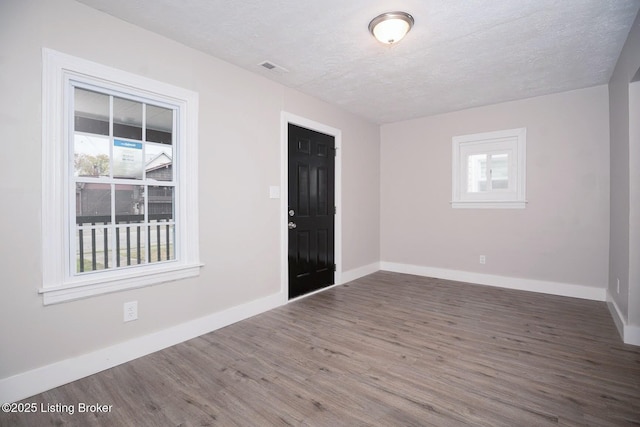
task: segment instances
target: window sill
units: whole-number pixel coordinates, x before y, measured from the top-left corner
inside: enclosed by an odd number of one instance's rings
[[[526,207],[527,201],[452,201],[451,204],[452,208],[473,209],[523,209]]]
[[[88,278],[70,283],[65,283],[60,286],[54,287],[40,288],[39,293],[43,294],[43,304],[48,305],[85,298],[98,295],[119,291],[139,288],[182,279],[199,276],[201,264],[191,264],[179,266],[172,265],[164,268],[156,268],[152,271],[142,272],[138,271],[134,272],[129,271],[125,272],[114,272],[109,278],[105,279]]]

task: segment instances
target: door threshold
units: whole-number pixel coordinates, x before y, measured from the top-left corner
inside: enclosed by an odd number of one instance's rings
[[[340,284],[335,283],[337,284],[330,285],[326,287],[313,291],[309,293],[298,296],[287,300],[287,303],[294,302],[305,298],[316,294],[333,288],[340,285]]]

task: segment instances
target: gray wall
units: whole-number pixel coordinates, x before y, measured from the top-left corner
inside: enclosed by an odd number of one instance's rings
[[[631,325],[640,326],[640,250],[638,244],[640,221],[640,177],[638,173],[638,165],[640,160],[638,132],[638,110],[632,115],[630,109],[629,84],[640,67],[640,16],[638,14],[616,65],[609,86],[611,167],[611,203],[609,292],[622,314],[624,321]],[[620,293],[617,292],[617,279],[620,279]],[[630,126],[636,132],[630,139]]]
[[[607,86],[586,89],[477,108],[381,126],[381,261],[445,269],[604,288],[607,282],[609,225],[609,168]],[[452,136],[515,128],[527,127],[527,148],[526,195],[528,202],[526,209],[453,209],[450,205],[452,194]],[[479,255],[486,255],[486,265],[479,265]]]
[[[0,189],[4,202],[0,215],[0,286],[3,296],[0,302],[0,379],[48,364],[101,349],[253,301],[280,292],[280,201],[269,198],[269,185],[280,185],[281,111],[285,111],[342,130],[343,194],[343,269],[348,270],[379,262],[379,127],[334,107],[177,43],[124,22],[70,0],[3,0],[0,4],[0,92],[0,139],[3,147]],[[199,175],[200,255],[205,266],[197,278],[44,307],[37,291],[41,284],[41,93],[42,46],[198,92],[200,104],[199,129]],[[139,320],[125,324],[122,320],[124,301],[138,300]]]

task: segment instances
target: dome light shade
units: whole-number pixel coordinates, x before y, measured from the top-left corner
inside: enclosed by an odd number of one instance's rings
[[[393,44],[398,42],[407,34],[414,24],[414,18],[409,14],[405,12],[388,12],[375,17],[369,24],[369,30],[374,37],[381,42],[387,44]]]

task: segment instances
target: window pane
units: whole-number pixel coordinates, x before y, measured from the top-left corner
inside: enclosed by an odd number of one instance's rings
[[[154,262],[171,260],[175,260],[175,226],[172,224],[167,224],[163,222],[154,222],[149,227],[149,262]]]
[[[508,153],[504,153],[500,154],[496,154],[491,156],[491,173],[492,189],[508,189],[508,181],[509,177],[508,170],[509,163],[508,162]]]
[[[149,214],[149,258],[151,262],[171,260],[175,259],[174,245],[175,239],[175,226],[168,222],[173,220],[174,200],[174,188],[165,186],[148,186],[149,198],[148,204]]]
[[[103,135],[109,135],[109,95],[107,95],[79,88],[74,88],[74,107],[75,111],[74,115],[75,131]]]
[[[172,171],[173,159],[172,146],[163,144],[151,143],[147,143],[145,147],[146,162],[145,166],[146,178],[151,180],[164,181],[173,181],[173,169]]]
[[[148,186],[148,198],[149,220],[156,220],[160,221],[173,220],[174,204],[174,188],[165,186]]]
[[[111,264],[110,229],[101,227],[95,228],[82,228],[76,230],[76,272],[87,272],[91,271],[102,270],[113,267]]]
[[[144,186],[136,185],[115,185],[115,203],[116,223],[120,224],[125,223],[137,223],[144,222]]]
[[[145,242],[146,238],[146,234],[144,225],[137,225],[133,226],[117,227],[116,240],[116,263],[117,267],[135,265],[146,263]]]
[[[78,225],[87,224],[107,224],[111,223],[111,184],[81,182],[76,184],[76,222]]]
[[[109,138],[83,134],[74,134],[74,177],[90,177],[109,176],[110,170],[109,147]]]
[[[487,162],[487,154],[475,154],[468,156],[467,173],[467,192],[482,192],[487,190],[487,182],[486,178],[487,174],[486,170]]]
[[[113,104],[113,120],[114,124],[113,133],[115,137],[130,138],[128,139],[142,140],[142,110],[143,104],[139,102],[120,98],[114,97]]]
[[[173,121],[173,110],[150,105],[146,105],[146,141],[172,145]]]

